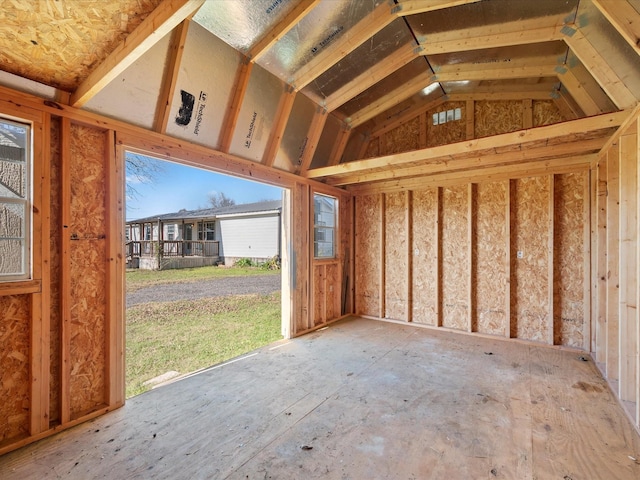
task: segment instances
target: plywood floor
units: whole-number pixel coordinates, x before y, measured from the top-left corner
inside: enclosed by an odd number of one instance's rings
[[[356,318],[289,342],[282,341],[229,364],[218,367],[136,397],[122,409],[0,458],[0,479],[132,479],[496,479],[640,479],[640,438],[627,420],[592,361],[581,361],[579,353],[505,342]]]

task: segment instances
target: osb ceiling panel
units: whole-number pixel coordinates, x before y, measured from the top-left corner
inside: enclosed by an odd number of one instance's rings
[[[114,49],[117,45],[143,21],[145,17],[157,7],[161,0],[107,0],[101,1],[79,0],[0,0],[0,64],[5,71],[70,92],[74,90]]]

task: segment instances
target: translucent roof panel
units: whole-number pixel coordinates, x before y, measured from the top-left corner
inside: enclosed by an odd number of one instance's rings
[[[399,18],[383,29],[315,80],[303,90],[306,95],[319,101],[329,96],[345,84],[348,83],[375,66],[381,61],[394,53],[398,48],[413,42],[415,46],[415,41],[404,20]]]
[[[390,75],[362,93],[338,109],[346,117],[350,116],[375,102],[385,95],[406,83],[419,75],[430,72],[426,59],[422,57],[418,57],[404,67]],[[426,81],[423,87],[427,87],[431,82]]]
[[[241,52],[245,53],[266,34],[294,8],[297,2],[296,0],[209,0],[204,2],[202,6],[194,16],[193,20],[201,25],[228,44]]]
[[[581,31],[602,57],[606,59],[608,64],[615,73],[636,98],[640,98],[640,77],[638,73],[640,62],[635,51],[591,2],[581,2],[577,22]],[[640,11],[640,1],[636,1],[631,3],[635,9]]]
[[[483,1],[425,13],[407,16],[407,20],[419,41],[428,40],[429,35],[443,32],[463,30],[475,27],[482,27],[538,18],[542,16],[555,18],[552,24],[560,25],[566,21],[573,21],[579,0],[491,0]]]
[[[560,66],[565,62],[568,50],[566,43],[562,41],[551,42],[486,49],[433,55],[428,57],[430,63],[435,72],[445,65],[464,64],[473,64],[479,67],[485,64],[489,66],[494,65],[498,68],[502,66],[507,67],[516,64],[532,65],[532,63],[556,63]]]
[[[293,74],[329,46],[340,39],[355,25],[369,14],[379,5],[387,2],[383,0],[364,0],[352,1],[333,0],[321,2],[266,53],[256,62],[283,80],[289,82]]]

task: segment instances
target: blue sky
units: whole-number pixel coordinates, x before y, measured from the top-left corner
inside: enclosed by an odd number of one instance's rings
[[[166,213],[175,212],[184,209],[191,210],[209,207],[208,198],[209,193],[221,192],[239,204],[256,202],[264,200],[281,199],[282,189],[259,183],[219,174],[208,171],[159,160],[149,159],[150,162],[156,162],[161,166],[161,170],[151,179],[146,182],[141,182],[127,174],[127,182],[134,188],[137,193],[134,197],[127,196],[126,210],[126,219],[131,220]]]

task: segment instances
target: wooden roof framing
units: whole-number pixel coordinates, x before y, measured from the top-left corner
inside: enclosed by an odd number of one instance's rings
[[[552,157],[597,153],[613,132],[631,113],[627,111],[580,119],[558,125],[536,128],[484,138],[377,158],[350,162],[311,170],[307,172],[307,178],[324,178],[332,185],[344,185],[391,179],[407,176],[426,175],[439,173],[444,175],[455,170],[472,168],[477,169],[521,161],[543,160]]]
[[[122,42],[109,55],[76,89],[72,95],[70,102],[72,106],[81,107],[98,92],[144,54],[164,36],[170,32],[184,20],[198,10],[205,0],[165,0]]]
[[[365,71],[348,78],[318,99],[318,112],[307,128],[306,150],[298,161],[279,162],[292,172],[305,172],[311,162],[328,116],[332,115],[344,124],[324,165],[339,163],[348,140],[356,134],[371,139],[412,117],[410,112],[424,112],[434,101],[434,97],[412,98],[437,81],[444,93],[436,102],[478,100],[553,99],[565,118],[572,119],[610,112],[613,104],[619,111],[631,108],[638,102],[637,93],[600,54],[575,15],[551,15],[542,10],[535,17],[512,20],[518,16],[506,16],[504,22],[476,23],[469,25],[446,29],[425,35],[413,35],[415,40],[399,44]],[[108,84],[144,55],[166,34],[173,32],[161,90],[155,110],[154,130],[163,134],[170,119],[171,102],[174,97],[191,18],[205,0],[166,0],[161,2],[114,48],[85,77],[79,77],[70,94],[70,106],[83,107]],[[482,0],[400,0],[393,2],[383,1],[283,79],[288,85],[273,119],[267,147],[261,156],[263,165],[273,166],[286,128],[290,121],[295,96],[328,71],[334,79],[340,76],[339,65],[394,21],[404,18],[410,32],[410,21],[450,8],[452,13],[483,11]],[[235,85],[224,111],[224,124],[217,149],[229,152],[254,65],[262,60],[296,27],[323,4],[324,0],[292,0],[278,20],[259,33],[250,48],[240,53],[245,59],[235,73]],[[498,51],[522,45],[534,45],[562,41],[584,67],[580,75],[562,58],[540,55],[509,59],[509,63],[456,61],[429,69],[429,59],[435,55]],[[613,27],[630,47],[640,54],[638,43],[640,15],[629,1],[588,0]],[[367,102],[354,110],[352,101],[376,88],[418,57],[426,57],[423,73],[405,79],[377,96],[369,94]],[[448,82],[463,82],[468,85],[465,89],[448,91]],[[586,85],[583,71],[591,73],[593,85]],[[611,102],[604,101],[594,89],[595,84]],[[403,114],[393,113],[398,106],[402,106]],[[65,22],[71,21],[60,9]],[[537,85],[527,81],[539,79]]]

